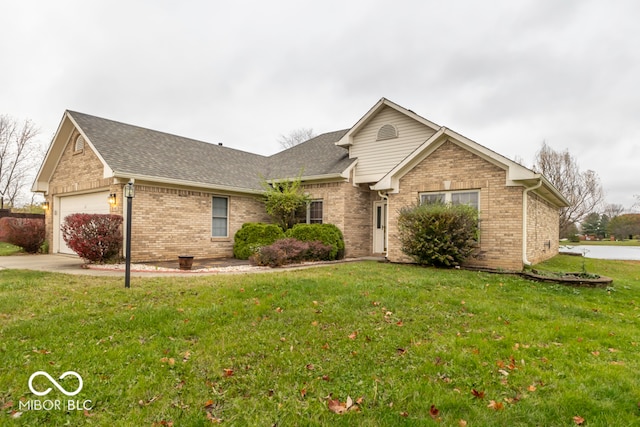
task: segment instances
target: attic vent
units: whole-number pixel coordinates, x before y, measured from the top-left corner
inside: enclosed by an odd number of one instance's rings
[[[398,136],[397,130],[394,125],[389,124],[385,124],[379,130],[378,129],[377,140],[384,140],[388,139],[397,138]]]
[[[78,135],[75,141],[74,150],[76,152],[78,152],[83,151],[84,147],[85,141],[82,135]]]

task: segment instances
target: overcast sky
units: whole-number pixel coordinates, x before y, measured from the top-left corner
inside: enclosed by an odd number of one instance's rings
[[[41,129],[41,143],[48,146],[65,110],[69,109],[266,155],[279,151],[278,137],[304,126],[318,133],[350,128],[383,96],[438,124],[446,126],[499,153],[530,166],[543,141],[558,151],[568,149],[583,170],[592,169],[599,174],[609,202],[630,208],[640,190],[640,2],[635,0],[531,0],[439,1],[367,0],[174,1],[0,0],[0,113],[33,120]]]

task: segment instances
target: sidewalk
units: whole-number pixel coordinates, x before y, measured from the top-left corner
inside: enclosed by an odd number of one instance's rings
[[[39,254],[35,255],[21,254],[22,255],[0,256],[0,269],[21,269],[62,273],[80,275],[105,276],[124,276],[124,269],[116,269],[117,266],[91,266],[94,268],[87,268],[83,267],[85,263],[80,257],[74,255],[54,254]],[[135,271],[135,263],[132,267],[131,277],[165,277],[173,275],[182,276],[190,273],[170,270],[169,271],[152,268],[142,271]]]
[[[194,260],[193,270],[187,271],[179,271],[177,262],[164,262],[137,264],[131,264],[131,277],[166,277],[173,276],[188,277],[189,275],[245,273],[270,272],[277,272],[285,270],[293,270],[337,263],[364,260],[384,261],[379,257],[365,257],[363,258],[317,263],[291,265],[280,268],[258,267],[249,265],[246,261],[231,259],[208,259]],[[125,277],[124,264],[91,265],[87,269],[83,260],[76,255],[52,254],[41,254],[35,255],[21,254],[9,256],[0,256],[0,269],[21,269],[81,275]]]

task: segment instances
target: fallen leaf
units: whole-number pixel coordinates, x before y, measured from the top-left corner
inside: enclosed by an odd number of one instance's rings
[[[183,363],[188,361],[190,357],[191,354],[190,351],[186,351],[182,354],[183,356],[183,360],[182,358]]]
[[[7,402],[3,405],[1,409],[4,410],[5,410],[13,406],[13,401],[9,401]]]
[[[471,392],[473,396],[479,399],[483,399],[485,395],[485,392],[483,391],[479,391],[473,388]]]
[[[466,427],[467,425],[467,421],[463,419],[460,419],[458,423],[459,427]]]
[[[403,322],[401,321],[399,321],[395,324],[400,327],[403,326]]]
[[[314,370],[315,368],[313,364],[307,364],[306,367],[307,370]]]
[[[575,416],[574,415],[573,420],[576,425],[583,425],[585,421],[585,419],[579,416]]]
[[[23,413],[19,411],[11,411],[11,418],[16,419],[22,416]]]
[[[87,417],[91,417],[95,415],[96,414],[89,412],[86,408],[84,411],[84,416]]]
[[[343,402],[342,404],[338,399],[329,399],[327,405],[329,410],[337,414],[342,414],[346,412],[346,406]]]
[[[351,333],[348,337],[350,339],[355,340],[357,336],[357,331],[355,331]]]
[[[408,412],[404,411],[406,412],[402,412],[401,411],[400,416],[405,417],[405,418],[409,416]]]
[[[301,397],[304,398],[306,396],[307,392],[306,388],[304,388],[300,390]]]
[[[223,369],[225,378],[226,377],[230,377],[233,376],[234,372],[234,370],[232,369],[226,368],[224,369]]]
[[[276,312],[280,313],[284,310],[280,307],[277,307],[275,310]]]
[[[501,402],[497,402],[493,400],[491,400],[488,406],[490,408],[496,410],[496,411],[501,410],[505,407],[504,406]]]
[[[598,351],[594,351],[590,353],[594,356],[599,356],[600,352]]]
[[[406,353],[406,349],[402,348],[397,348],[396,350],[398,355],[400,355],[400,356]]]
[[[528,391],[532,392],[536,391],[536,386],[532,384],[533,385],[529,385],[527,389],[528,389]]]
[[[508,376],[509,374],[508,372],[502,369],[498,370],[499,373],[505,376]]]
[[[433,419],[437,419],[437,418],[439,415],[439,410],[432,404],[430,407],[430,412],[429,410],[430,415]]]

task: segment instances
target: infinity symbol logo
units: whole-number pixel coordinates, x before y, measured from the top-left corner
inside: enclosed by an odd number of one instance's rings
[[[39,396],[43,396],[48,394],[52,389],[51,387],[42,392],[37,391],[33,387],[33,382],[34,378],[40,375],[44,376],[60,391],[67,396],[75,396],[82,390],[83,386],[83,381],[80,375],[73,371],[68,371],[62,374],[59,378],[61,380],[70,375],[74,376],[78,379],[79,383],[79,387],[75,391],[71,392],[66,391],[57,381],[46,372],[42,371],[37,371],[30,376],[28,383],[29,388],[33,394]]]

